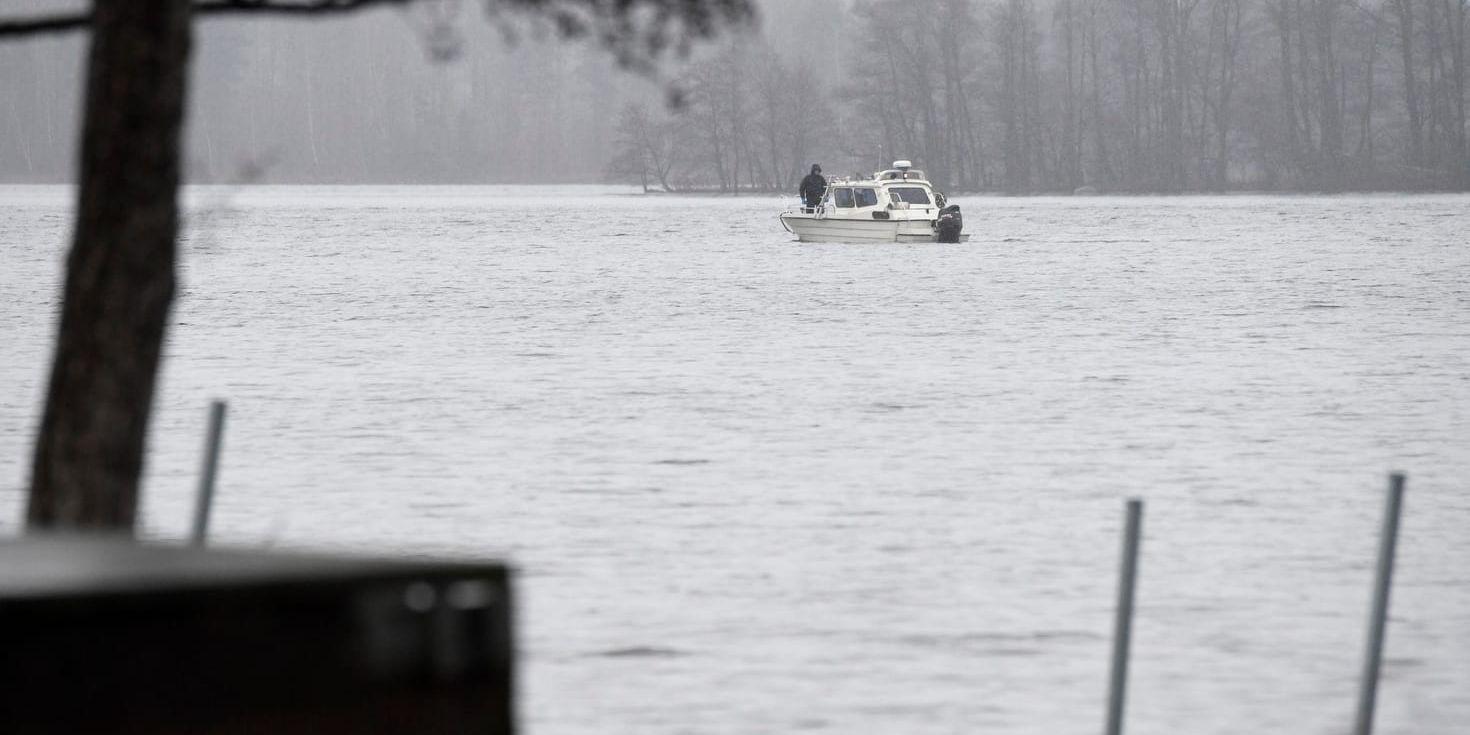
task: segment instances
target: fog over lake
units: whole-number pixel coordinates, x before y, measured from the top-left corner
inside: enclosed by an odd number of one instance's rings
[[[1465,196],[960,198],[972,242],[959,245],[797,244],[774,219],[788,198],[629,196],[627,188],[515,187],[194,187],[144,486],[144,536],[173,541],[187,530],[208,400],[231,401],[213,537],[220,543],[390,553],[506,554],[521,569],[522,717],[532,735],[794,732],[1097,732],[1102,713],[1123,497],[1148,500],[1128,715],[1130,733],[1344,733],[1350,728],[1386,472],[1410,473],[1378,718],[1380,734],[1454,735],[1470,720],[1470,326]],[[17,533],[50,352],[72,202],[65,187],[0,187],[0,334],[0,533]]]

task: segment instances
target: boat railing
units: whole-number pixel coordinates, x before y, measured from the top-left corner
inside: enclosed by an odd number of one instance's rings
[[[808,207],[804,203],[795,208],[787,210],[779,219],[783,227],[788,233],[795,234],[795,233],[786,222],[785,215],[799,214],[812,215],[816,219],[825,219],[827,215],[827,208],[823,205],[819,205],[815,207]]]

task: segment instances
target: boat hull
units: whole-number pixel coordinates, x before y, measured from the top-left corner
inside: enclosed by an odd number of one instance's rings
[[[820,217],[806,214],[788,214],[781,214],[782,224],[802,242],[863,243],[936,242],[936,234],[931,220],[925,219],[864,220]],[[962,240],[968,239],[968,235],[961,235]]]

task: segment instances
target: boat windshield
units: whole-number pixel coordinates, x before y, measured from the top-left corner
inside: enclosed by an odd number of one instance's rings
[[[857,188],[853,191],[855,192],[856,207],[866,207],[877,206],[878,202],[878,198],[877,191],[872,188]]]
[[[926,206],[932,204],[928,194],[925,189],[918,187],[890,187],[889,191],[895,202],[906,202],[910,204],[922,205]]]

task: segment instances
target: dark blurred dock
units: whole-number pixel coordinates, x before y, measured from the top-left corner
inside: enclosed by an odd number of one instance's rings
[[[0,542],[0,721],[6,734],[73,732],[166,733],[512,733],[514,729],[513,599],[508,571],[504,564],[343,558],[279,553],[141,545],[125,539],[41,537]]]

